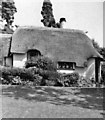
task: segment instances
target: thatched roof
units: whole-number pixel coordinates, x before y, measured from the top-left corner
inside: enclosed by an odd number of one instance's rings
[[[63,61],[76,62],[76,65],[79,66],[84,66],[84,62],[87,62],[87,58],[88,59],[92,57],[101,57],[99,53],[95,50],[90,39],[85,34],[85,33],[79,30],[62,29],[54,28],[44,28],[46,27],[38,28],[34,27],[30,26],[32,27],[21,27],[17,29],[13,35],[12,41],[11,52],[16,53],[25,53],[29,50],[31,49],[35,49],[39,50],[42,54],[43,55],[48,57],[57,61]]]
[[[10,34],[0,34],[0,59],[2,59],[4,57],[8,56],[10,48],[10,44],[11,36]]]

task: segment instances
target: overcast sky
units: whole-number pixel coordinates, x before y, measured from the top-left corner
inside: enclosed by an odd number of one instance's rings
[[[104,11],[103,15],[104,19],[103,17],[104,24],[103,22],[104,25],[103,26],[103,45],[105,48],[105,3],[104,1],[103,7],[103,11]]]
[[[53,12],[56,22],[58,22],[60,17],[65,17],[67,21],[66,26],[64,26],[68,29],[78,29],[86,31],[88,31],[88,34],[87,34],[90,38],[94,38],[98,43],[101,46],[103,46],[103,2],[100,0],[88,0],[88,2],[85,0],[82,3],[82,0],[78,0],[81,2],[76,2],[77,0],[72,0],[75,1],[75,2],[71,2],[71,0],[50,0],[53,6]],[[14,24],[20,25],[22,26],[27,25],[42,26],[44,25],[40,22],[42,18],[41,13],[43,2],[43,0],[14,0],[17,9],[17,13],[15,15],[15,19]],[[92,1],[94,2],[91,2]]]

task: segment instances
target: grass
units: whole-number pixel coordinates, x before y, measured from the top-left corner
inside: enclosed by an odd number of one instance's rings
[[[99,88],[79,88],[59,87],[35,87],[17,86],[3,86],[2,89],[2,101],[3,109],[2,107],[3,117],[4,117],[10,118],[8,117],[17,118],[29,117],[32,118],[40,118],[45,117],[50,118],[54,117],[67,118],[80,118],[81,116],[84,118],[89,118],[87,117],[94,118],[102,118],[104,114],[103,109],[103,98],[104,100],[103,94],[105,91],[105,89]]]

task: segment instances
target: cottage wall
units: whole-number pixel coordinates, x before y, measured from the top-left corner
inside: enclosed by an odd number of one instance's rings
[[[27,54],[13,54],[13,67],[16,67],[23,68],[27,59]]]
[[[95,59],[94,58],[90,58],[92,59],[88,60],[87,67],[76,67],[75,70],[58,70],[58,72],[63,73],[67,73],[65,74],[69,73],[78,72],[80,76],[85,76],[83,77],[88,78],[95,77]]]
[[[89,78],[94,77],[95,79],[95,60],[96,59],[92,58],[89,60],[88,61],[87,67],[81,68],[83,67],[76,67],[76,70],[74,70],[80,74],[80,75],[86,77],[84,78]]]
[[[87,67],[76,67],[75,70],[58,70],[58,72],[63,73],[69,73],[78,72],[80,75],[86,77],[84,78],[88,78],[95,77],[95,59],[94,58],[90,58],[92,59],[88,60]],[[27,59],[27,54],[13,54],[13,67],[17,67],[22,68],[25,66],[25,63]]]
[[[89,78],[95,75],[95,59],[93,58],[89,60],[88,59],[87,67],[76,67],[75,70],[58,70],[58,72],[63,73],[68,73],[77,72],[81,75],[87,78]],[[17,67],[22,68],[25,66],[25,63],[27,59],[27,54],[13,54],[13,67]],[[7,65],[12,64],[10,58],[8,58],[7,60],[6,58],[6,63]]]

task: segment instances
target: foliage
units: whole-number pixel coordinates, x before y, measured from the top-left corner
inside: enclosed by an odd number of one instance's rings
[[[26,61],[25,66],[27,68],[31,67],[35,67],[43,70],[56,71],[57,69],[56,65],[53,61],[46,57],[41,57],[43,56],[35,58],[29,59],[30,60]]]
[[[56,22],[53,14],[52,3],[48,0],[46,1],[44,1],[43,4],[41,14],[43,18],[41,21],[44,25],[44,26],[49,27],[60,28],[61,27],[60,23],[62,22],[60,21],[66,21],[66,19],[64,18],[60,18],[60,20],[57,24]]]
[[[13,68],[5,67],[1,69],[2,75],[2,79],[1,77],[2,83],[3,84],[20,84],[24,85],[29,84],[37,86],[40,85],[48,85],[48,83],[49,80],[51,84],[49,84],[50,86],[51,85],[53,81],[54,84],[53,85],[57,84],[56,82],[59,77],[59,74],[55,71],[41,70],[42,69],[33,68],[33,67],[26,69],[27,68],[22,69],[24,68]]]
[[[72,87],[75,86],[76,88],[79,78],[79,74],[76,72],[68,74],[66,74],[62,75],[61,80],[61,82],[63,85],[64,86],[70,87],[71,85]]]
[[[81,87],[92,87],[96,86],[95,79],[93,78],[88,79],[82,76],[81,75],[78,81],[78,86]]]
[[[2,17],[5,21],[6,19],[7,25],[12,25],[12,24],[14,20],[14,15],[17,11],[16,6],[15,8],[15,3],[11,0],[7,0],[9,1],[3,1],[2,4]]]
[[[26,79],[30,78],[31,80],[31,76],[29,71],[25,69],[15,68],[3,68],[2,71],[2,77],[6,79],[8,79],[8,76],[21,76],[22,79]]]
[[[49,1],[45,1],[44,0],[42,9],[41,13],[43,17],[44,18],[40,21],[45,25],[43,26],[50,27],[55,27],[55,20],[53,14],[52,3],[48,0]]]
[[[104,59],[105,57],[105,48],[103,46],[103,48],[99,46],[97,42],[93,39],[92,38],[92,42],[94,47],[103,57]]]
[[[39,86],[39,85],[43,86],[48,85],[46,86],[75,86],[77,82],[78,78],[78,74],[76,73],[71,74],[63,76],[59,73],[55,71],[44,70],[35,68],[33,67],[27,68],[21,69],[23,68],[9,68],[9,67],[7,68],[5,67],[1,69],[2,75],[2,79],[1,77],[2,84],[6,84],[27,85],[27,84],[30,85]],[[68,82],[68,85],[67,84]]]
[[[8,84],[27,84],[29,82],[34,82],[32,83],[37,85],[41,83],[38,82],[41,82],[41,77],[39,77],[38,73],[37,75],[38,71],[38,70],[34,68],[28,69],[24,69],[20,68],[22,69],[18,68],[7,68],[3,67],[1,71],[2,71],[2,83],[5,84],[5,83]]]
[[[53,86],[51,85],[56,86],[59,84],[60,74],[59,73],[55,71],[43,70],[44,71],[40,72],[40,76],[42,76],[43,77],[42,82],[41,86],[42,85],[46,85],[51,86],[49,85]]]
[[[105,47],[103,47],[102,49],[101,47],[100,53],[103,57],[105,60]]]
[[[33,67],[37,69],[38,69],[38,73],[40,77],[41,75],[42,79],[41,85],[49,85],[47,86],[52,85],[50,86],[58,84],[57,83],[57,79],[61,77],[60,76],[57,72],[57,68],[56,63],[49,59],[49,58],[41,56],[41,57],[34,58],[27,61],[26,62],[26,68],[30,68]]]
[[[73,87],[94,87],[94,85],[96,86],[95,80],[94,78],[88,79],[87,79],[82,76],[78,76],[80,75],[76,72],[68,74],[61,74],[56,71],[56,69],[49,69],[49,66],[48,68],[44,66],[45,67],[40,67],[40,63],[39,66],[35,67],[23,68],[14,68],[4,67],[0,70],[2,75],[1,80],[3,85],[4,84],[9,84],[20,85],[43,86],[56,86]],[[102,68],[102,76],[101,83],[98,84],[102,85],[105,85],[105,66],[103,63]],[[50,60],[47,60],[48,64],[49,63],[48,61]],[[40,68],[37,68],[38,67]]]

